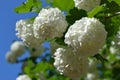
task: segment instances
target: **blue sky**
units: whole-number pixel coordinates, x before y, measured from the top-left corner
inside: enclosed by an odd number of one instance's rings
[[[16,80],[16,78],[19,72],[21,72],[21,64],[9,64],[5,59],[6,52],[9,51],[10,47],[11,43],[12,45],[13,40],[17,40],[18,39],[15,34],[16,33],[15,30],[15,25],[17,20],[18,22],[18,20],[27,18],[37,15],[37,14],[30,13],[24,14],[18,14],[14,12],[14,8],[17,6],[18,6],[23,2],[26,0],[1,0],[0,3],[0,38],[1,36],[0,41],[0,80]]]

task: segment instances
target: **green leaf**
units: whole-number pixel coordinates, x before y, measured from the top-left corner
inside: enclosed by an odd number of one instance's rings
[[[114,1],[116,3],[120,6],[120,0],[107,0],[110,2]]]
[[[34,66],[34,64],[32,60],[28,60],[25,65],[27,66],[23,67],[24,73],[30,74],[31,72],[31,70]]]
[[[103,6],[103,5],[99,6],[98,6],[95,8],[90,12],[88,12],[88,17],[93,17],[98,13],[105,10]]]
[[[64,76],[57,75],[56,77],[56,75],[51,77],[47,80],[70,80],[70,79]]]
[[[53,0],[46,0],[44,1],[48,4],[52,4]]]
[[[120,6],[120,0],[112,0],[115,2]]]
[[[62,38],[55,38],[55,42],[59,44],[60,45],[67,46],[64,42],[64,37],[60,37]]]
[[[108,13],[113,14],[120,11],[120,0],[119,1],[117,0],[101,0],[101,5],[105,5],[106,9],[105,13]]]
[[[120,6],[116,3],[112,1],[112,2],[108,4],[108,9],[109,7],[108,12],[113,13],[119,12],[120,10]],[[111,5],[112,5],[112,6],[111,7]],[[113,6],[114,6],[114,7],[113,8]]]
[[[112,2],[114,0],[109,0],[107,1]]]
[[[34,11],[38,10],[37,9],[37,8],[40,9],[41,3],[39,0],[26,0],[28,1],[24,2],[19,6],[14,9],[16,11],[14,12],[20,13],[24,13]],[[35,9],[36,9],[36,10],[35,10]]]
[[[73,8],[74,8],[74,4],[73,0],[53,0],[52,3],[53,7],[57,7],[62,10],[67,11],[68,11]]]
[[[39,72],[44,71],[44,72],[48,69],[53,69],[53,68],[52,64],[47,63],[49,62],[42,62],[44,61],[41,62],[37,64],[35,69],[33,71],[35,72]]]
[[[92,57],[95,57],[98,61],[99,59],[102,63],[103,65],[105,61],[106,62],[107,62],[109,61],[100,55],[101,54],[97,54]]]
[[[104,21],[105,28],[108,33],[107,38],[107,44],[111,44],[111,41],[113,41],[120,27],[120,14],[119,16],[115,16],[110,18],[106,18]]]
[[[67,22],[71,25],[77,20],[81,19],[82,17],[86,17],[87,15],[86,11],[82,10],[78,10],[77,8],[74,8],[69,11],[69,15],[66,16],[66,18]]]

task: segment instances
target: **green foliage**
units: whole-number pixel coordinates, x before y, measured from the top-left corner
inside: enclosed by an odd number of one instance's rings
[[[112,0],[108,1],[110,0],[106,1],[108,0],[102,0],[101,3],[102,4],[104,4],[106,9],[105,13],[109,13],[113,14],[120,11],[120,6],[114,1],[110,1]],[[114,6],[114,7],[113,8],[113,6]]]
[[[116,3],[120,6],[120,1],[118,0],[107,0],[110,2],[114,1]]]
[[[120,6],[120,1],[118,0],[112,0],[115,2]]]
[[[99,59],[102,63],[103,64],[106,62],[108,62],[108,60],[104,58],[99,54],[97,54],[92,57],[95,57],[98,61]]]
[[[60,45],[67,46],[64,42],[64,37],[60,37],[62,38],[55,38],[55,42],[59,44]]]
[[[40,9],[41,6],[41,2],[39,0],[27,0],[26,2],[24,2],[19,6],[14,9],[16,13],[17,12],[17,13],[26,13],[26,12],[31,12],[31,11],[39,11],[39,10],[37,10],[37,8]],[[36,10],[35,10],[36,9]]]
[[[113,17],[106,17],[104,21],[105,27],[108,33],[107,41],[107,45],[108,44],[112,43],[110,42],[113,41],[119,29],[120,25],[119,20],[120,20],[120,16],[117,16]]]
[[[30,60],[29,60],[23,65],[27,65],[28,66],[23,67],[24,73],[29,74],[31,73],[31,71],[34,67],[34,63]]]
[[[67,14],[66,19],[69,24],[70,25],[71,25],[77,20],[81,19],[82,17],[86,17],[87,16],[87,12],[83,10],[79,10],[76,8],[74,8],[70,10],[68,16]]]
[[[95,7],[92,11],[87,13],[88,15],[88,17],[93,17],[99,13],[103,11],[105,11],[104,5],[100,5],[100,6]]]
[[[71,80],[68,78],[63,77],[65,76],[60,76],[59,74],[59,76],[58,75],[54,76],[53,76],[47,80]]]
[[[67,11],[68,11],[73,8],[74,8],[74,4],[73,0],[52,0],[51,3],[53,7],[57,7],[62,10]]]
[[[61,75],[56,71],[54,66],[52,66],[54,65],[50,63],[52,62],[53,64],[53,61],[51,55],[47,55],[43,57],[41,56],[42,57],[38,59],[41,59],[41,61],[36,63],[36,62],[34,62],[32,58],[28,59],[24,64],[23,62],[23,72],[28,75],[33,79],[31,80],[37,80],[39,78],[41,77],[39,76],[47,78],[47,80],[70,80],[70,79],[62,75]],[[50,57],[50,60],[49,61],[45,60],[47,57]],[[37,57],[35,60],[36,61]]]
[[[112,1],[112,2],[107,5],[109,9],[108,8],[108,12],[112,13],[119,12],[120,10],[120,6],[116,3]],[[112,6],[111,7],[111,5],[112,5]],[[113,6],[114,6],[114,7],[113,8]]]

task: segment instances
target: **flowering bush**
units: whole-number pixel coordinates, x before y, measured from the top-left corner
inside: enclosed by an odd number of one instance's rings
[[[17,35],[23,42],[18,43],[20,42],[19,41],[15,42],[11,47],[11,50],[6,54],[6,58],[9,63],[23,63],[22,66],[22,73],[29,76],[19,75],[19,76],[16,80],[52,80],[69,80],[73,79],[88,80],[120,80],[119,72],[120,70],[120,54],[119,56],[120,50],[120,29],[120,22],[119,24],[120,16],[120,1],[118,0],[62,0],[46,0],[49,6],[50,7],[44,7],[40,4],[41,2],[37,0],[27,0],[25,3],[15,8],[15,11],[19,13],[32,12],[37,12],[38,14],[39,15],[33,18],[22,20],[17,21],[16,26]],[[27,58],[19,60],[18,57],[19,57],[25,53],[25,51],[29,51],[30,55]]]

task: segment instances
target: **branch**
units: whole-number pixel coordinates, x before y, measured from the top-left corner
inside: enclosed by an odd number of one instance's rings
[[[105,17],[105,19],[107,19],[120,15],[120,12],[118,12],[110,16]]]
[[[109,61],[100,55],[101,54],[97,54],[92,57],[95,57],[98,61],[99,59],[102,63],[103,65],[105,61],[106,62],[107,62]]]

